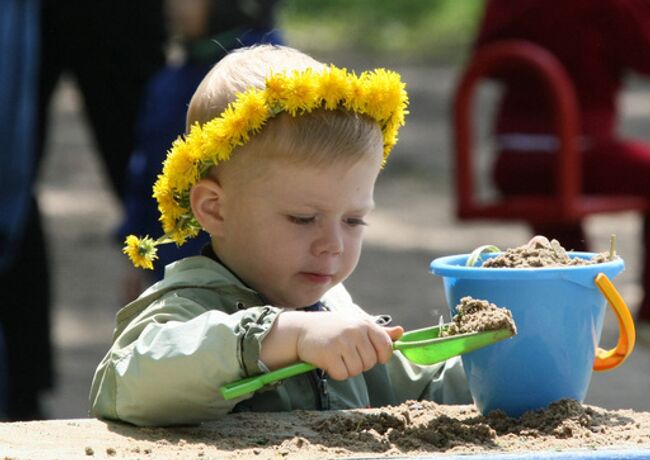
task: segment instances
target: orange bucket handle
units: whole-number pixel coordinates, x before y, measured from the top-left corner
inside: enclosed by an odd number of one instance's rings
[[[603,273],[599,273],[595,279],[595,283],[612,308],[617,318],[619,329],[619,335],[618,342],[615,348],[608,350],[597,348],[593,369],[596,371],[601,371],[610,370],[622,364],[632,352],[636,338],[634,322],[627,306],[624,300],[608,277]]]

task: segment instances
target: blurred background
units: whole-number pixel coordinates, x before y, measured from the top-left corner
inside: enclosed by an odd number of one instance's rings
[[[484,7],[483,1],[425,0],[388,1],[384,0],[282,0],[276,4],[274,29],[280,31],[286,43],[312,54],[315,58],[359,71],[381,66],[400,71],[410,96],[410,114],[386,169],[381,174],[376,191],[377,208],[371,217],[360,265],[346,284],[358,303],[373,313],[388,313],[407,329],[437,323],[440,316],[449,318],[441,281],[428,272],[429,261],[439,256],[466,252],[487,243],[504,248],[522,245],[533,235],[525,224],[482,221],[461,222],[455,219],[452,171],[451,101],[459,76],[470,55]],[[56,82],[49,107],[43,157],[36,182],[37,197],[43,218],[51,272],[51,335],[53,346],[54,387],[43,393],[43,416],[50,418],[87,417],[87,397],[94,370],[110,346],[115,314],[124,302],[124,278],[130,269],[116,234],[125,213],[103,163],[85,110],[85,103],[74,75],[64,71]],[[627,264],[616,284],[633,311],[640,301],[641,216],[631,212],[590,217],[584,222],[594,250],[607,250],[611,233],[618,235],[618,251]],[[650,410],[650,344],[639,344],[633,356],[616,371],[594,375],[586,402],[606,407]],[[620,97],[619,133],[650,141],[650,80],[627,76]],[[488,83],[480,89],[475,106],[478,148],[482,165],[487,165],[493,148],[489,134],[500,89]],[[601,346],[611,347],[616,341],[616,320],[608,313]]]

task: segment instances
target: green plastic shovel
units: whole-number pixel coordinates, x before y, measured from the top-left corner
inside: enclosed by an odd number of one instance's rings
[[[407,332],[398,340],[393,343],[393,349],[398,350],[411,362],[421,365],[429,365],[444,361],[452,357],[472,351],[511,337],[514,333],[508,329],[504,329],[456,335],[447,337],[440,337],[441,332],[447,329],[452,323],[447,323],[441,325]],[[257,391],[266,385],[314,370],[315,366],[308,363],[301,362],[263,374],[243,379],[224,385],[219,388],[220,393],[224,399],[229,400]]]

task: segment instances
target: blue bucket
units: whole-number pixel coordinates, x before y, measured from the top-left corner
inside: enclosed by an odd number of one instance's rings
[[[512,338],[464,355],[463,364],[474,401],[481,413],[486,414],[497,408],[516,418],[528,410],[540,409],[559,399],[570,398],[582,402],[587,392],[593,369],[603,370],[615,367],[630,354],[634,344],[634,326],[627,307],[607,278],[614,278],[624,270],[624,262],[620,259],[600,264],[541,268],[489,268],[464,266],[470,254],[437,258],[430,265],[431,272],[443,278],[446,299],[453,315],[461,298],[467,296],[488,301],[511,310],[518,334]],[[619,320],[620,336],[616,350],[605,351],[598,348],[608,299]],[[595,254],[573,252],[570,257],[590,258]],[[489,254],[482,257],[494,257],[499,254]],[[603,288],[603,277],[608,284]]]

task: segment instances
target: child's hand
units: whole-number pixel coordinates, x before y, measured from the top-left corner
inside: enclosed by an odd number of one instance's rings
[[[368,318],[350,318],[350,315],[333,312],[320,312],[311,314],[319,316],[305,323],[297,341],[297,352],[299,359],[323,369],[335,380],[342,380],[352,377],[372,368],[378,363],[386,363],[392,355],[392,342],[402,335],[403,329],[399,327],[386,328],[378,325]]]
[[[392,355],[392,342],[403,335],[403,327],[381,327],[368,318],[350,317],[350,313],[326,312],[285,312],[279,316],[273,329],[265,339],[262,351],[262,360],[271,368],[276,368],[274,361],[278,363],[277,368],[298,360],[308,362],[325,370],[334,380],[343,380],[357,375],[373,367],[378,363],[386,363]],[[271,352],[277,340],[281,340],[285,343]],[[285,351],[283,358],[278,361],[272,358],[278,358],[283,347]],[[292,351],[291,343],[296,345]]]

